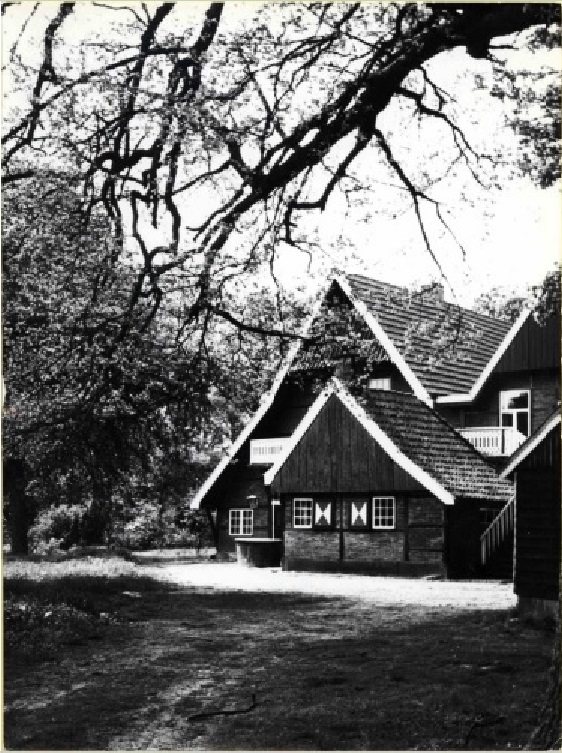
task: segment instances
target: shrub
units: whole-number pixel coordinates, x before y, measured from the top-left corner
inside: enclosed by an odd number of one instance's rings
[[[69,505],[64,504],[57,506],[52,506],[40,512],[29,533],[31,548],[37,553],[47,553],[59,549],[67,549],[74,545],[82,544],[82,521],[88,509],[86,505],[80,504]]]

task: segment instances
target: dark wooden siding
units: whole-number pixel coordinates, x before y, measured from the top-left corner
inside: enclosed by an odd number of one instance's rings
[[[559,369],[561,356],[560,349],[560,315],[553,315],[542,325],[538,324],[532,316],[528,318],[496,366],[495,373],[504,373],[536,370],[541,369]]]
[[[296,380],[287,379],[280,388],[271,407],[256,427],[252,435],[252,439],[262,438],[285,437],[290,436],[303,418],[310,406],[314,401],[318,388],[314,391],[310,383],[305,380]]]
[[[516,532],[515,591],[520,597],[558,600],[560,557],[560,508],[561,504],[560,445],[560,426],[556,426],[521,464],[516,471]]]
[[[447,539],[445,549],[445,556],[448,575],[453,578],[476,577],[480,568],[480,508],[482,501],[466,499],[461,499],[453,506],[447,507],[445,511],[446,521],[446,533]]]
[[[272,494],[313,492],[322,493],[375,491],[379,493],[398,491],[420,491],[424,488],[390,458],[335,396],[331,396],[327,403],[294,449],[276,477],[272,486]]]
[[[268,492],[263,482],[263,475],[268,467],[263,465],[250,465],[250,439],[242,445],[231,464],[223,472],[205,499],[205,506],[217,510],[217,518],[218,548],[220,552],[233,554],[235,550],[235,537],[229,535],[229,510],[234,509],[248,509],[249,505],[248,496],[253,495],[257,496],[258,506],[254,511],[254,537],[268,537],[271,533],[271,514]],[[280,389],[270,409],[256,427],[251,438],[261,438],[290,436],[316,397],[309,384],[305,382],[295,382],[288,380]]]
[[[255,495],[257,502],[253,517],[254,522],[253,537],[266,537],[270,535],[270,507],[268,493],[263,481],[263,467],[234,464],[225,470],[209,496],[207,504],[217,511],[216,523],[219,542],[218,551],[226,553],[235,553],[235,537],[229,535],[229,510],[234,509],[250,509],[249,495]]]
[[[548,371],[522,374],[508,373],[494,374],[482,390],[478,398],[469,407],[436,405],[440,413],[453,425],[460,428],[499,426],[500,406],[500,394],[501,390],[518,389],[529,389],[531,394],[531,432],[536,431],[551,413],[558,403],[560,392],[560,371],[552,369]]]

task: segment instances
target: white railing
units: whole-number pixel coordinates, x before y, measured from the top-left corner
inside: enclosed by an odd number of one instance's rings
[[[273,464],[286,445],[289,438],[268,438],[266,439],[256,439],[250,441],[250,464],[254,464],[269,465]]]
[[[481,536],[481,564],[485,566],[491,556],[503,542],[514,530],[515,510],[515,494],[501,510]]]
[[[475,448],[483,454],[491,456],[511,456],[527,437],[523,434],[513,427],[478,427],[476,428],[464,428],[459,430],[463,437],[469,441]]]

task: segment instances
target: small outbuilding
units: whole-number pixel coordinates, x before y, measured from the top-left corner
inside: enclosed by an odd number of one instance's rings
[[[559,598],[561,515],[561,473],[560,434],[561,416],[559,406],[527,441],[519,447],[502,474],[503,478],[514,478],[516,492],[515,521],[514,588],[521,610],[537,616],[547,615],[558,616],[559,608]]]
[[[500,511],[513,497],[512,483],[500,478],[492,466],[446,420],[410,393],[383,390],[354,396],[334,378],[311,406],[274,465],[263,475],[271,497],[284,511],[283,568],[291,570],[320,570],[418,575],[434,573],[456,578],[477,575],[481,566],[482,509]]]

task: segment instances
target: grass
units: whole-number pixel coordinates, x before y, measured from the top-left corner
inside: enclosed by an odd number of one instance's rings
[[[11,562],[6,569],[6,598],[47,607],[59,604],[86,616],[87,626],[74,640],[63,633],[55,637],[50,655],[25,651],[6,622],[5,682],[5,744],[8,749],[293,749],[516,749],[525,746],[536,720],[546,686],[554,632],[515,620],[508,612],[458,612],[450,608],[374,606],[358,600],[311,595],[258,593],[175,587],[151,577],[151,570],[119,559],[95,560],[60,563]],[[49,632],[43,617],[29,630]],[[200,714],[226,710],[240,713],[193,718]]]

